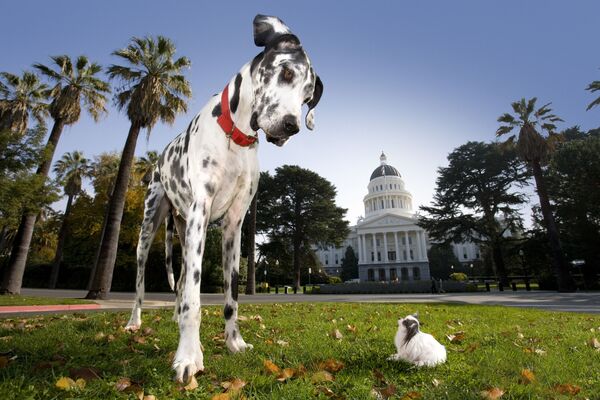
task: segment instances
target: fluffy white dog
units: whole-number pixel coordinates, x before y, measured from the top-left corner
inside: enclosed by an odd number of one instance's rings
[[[420,324],[418,318],[418,314],[414,314],[398,320],[398,330],[396,334],[394,342],[397,349],[397,353],[391,356],[388,360],[403,360],[418,366],[427,366],[431,367],[446,361],[446,349],[434,337],[429,334],[421,332],[419,329]]]

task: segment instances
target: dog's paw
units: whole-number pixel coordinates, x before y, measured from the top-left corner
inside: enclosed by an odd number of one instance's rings
[[[241,337],[237,336],[236,339],[230,339],[226,340],[226,343],[229,350],[233,353],[243,352],[248,350],[252,350],[253,349],[253,345],[245,342]]]
[[[173,361],[173,368],[175,372],[175,381],[186,384],[190,381],[193,376],[200,372],[204,371],[203,356],[198,343],[198,349],[190,352],[181,351],[181,346],[178,350]]]
[[[135,332],[139,330],[141,326],[141,320],[138,320],[130,319],[124,329],[129,332]]]

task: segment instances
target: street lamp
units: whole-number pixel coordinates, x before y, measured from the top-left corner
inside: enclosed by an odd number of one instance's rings
[[[450,266],[451,270],[451,274],[450,274],[451,276],[454,272],[454,265],[452,265]]]
[[[311,276],[312,270],[310,266],[308,269],[309,278],[308,281],[309,287],[311,284]]]

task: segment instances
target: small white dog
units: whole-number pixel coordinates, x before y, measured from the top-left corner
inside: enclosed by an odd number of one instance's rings
[[[418,366],[426,366],[431,367],[446,361],[446,349],[432,336],[419,330],[420,325],[417,313],[398,320],[398,330],[396,334],[394,342],[398,352],[387,359],[396,361],[403,360]]]

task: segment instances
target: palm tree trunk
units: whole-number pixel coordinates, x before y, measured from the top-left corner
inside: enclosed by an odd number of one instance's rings
[[[257,192],[252,200],[250,207],[250,211],[248,227],[247,242],[246,244],[247,248],[247,278],[245,294],[250,295],[255,295],[255,245],[256,223],[257,200],[258,192]]]
[[[91,290],[96,272],[100,253],[102,244],[102,239],[104,235],[106,228],[108,217],[109,204],[107,203],[105,207],[103,220],[102,229],[100,233],[100,241],[98,244],[93,260],[93,266],[89,276],[88,283],[85,290]],[[111,198],[114,190],[114,182],[113,186],[110,191],[108,201]]]
[[[38,214],[25,214],[22,218],[13,245],[11,254],[8,265],[5,269],[3,279],[0,288],[0,293],[19,294],[21,289],[23,277],[25,270],[28,253],[36,220]],[[64,127],[64,122],[59,119],[55,121],[45,149],[47,152],[46,157],[37,170],[36,174],[44,176],[48,176],[54,153]]]
[[[569,266],[563,253],[558,231],[551,209],[549,198],[542,171],[541,166],[539,162],[534,161],[531,164],[538,194],[543,217],[546,227],[548,239],[551,251],[551,258],[553,269],[557,278],[558,288],[559,292],[569,292],[575,290],[575,285],[572,277],[569,272]]]
[[[138,136],[141,128],[138,124],[132,123],[127,138],[122,154],[112,196],[109,203],[107,223],[102,237],[100,253],[96,261],[94,278],[92,286],[86,297],[88,299],[105,299],[110,291],[115,262],[117,254],[120,229],[129,181],[131,168]]]
[[[61,228],[60,228],[55,256],[52,267],[48,288],[55,289],[57,282],[59,273],[60,265],[62,261],[64,244],[66,239],[68,226],[68,220],[71,210],[73,196],[69,194],[68,198]]]

